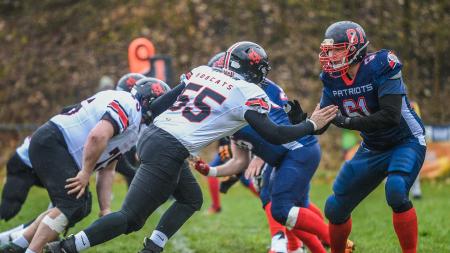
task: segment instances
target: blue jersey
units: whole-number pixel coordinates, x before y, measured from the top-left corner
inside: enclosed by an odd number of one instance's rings
[[[388,129],[379,130],[372,132],[361,132],[364,144],[370,149],[379,150],[383,150],[396,145],[409,138],[417,138],[423,146],[425,145],[424,132],[424,127],[419,117],[412,109],[408,101],[406,94],[406,88],[401,75],[401,71],[402,65],[396,56],[390,51],[386,50],[382,50],[377,52],[369,54],[364,58],[355,77],[351,80],[345,75],[338,78],[334,78],[323,72],[320,76],[324,86],[321,101],[321,107],[333,104],[338,106],[342,114],[349,117],[365,117],[379,110],[379,98],[389,94],[398,94],[403,95],[401,114],[401,121],[399,125]]]
[[[306,145],[316,144],[317,140],[315,136],[305,136],[296,141],[281,145],[273,145],[260,136],[251,126],[248,125],[241,129],[233,135],[233,139],[248,142],[253,153],[261,158],[270,165],[275,167],[279,165],[288,151],[296,149]],[[269,116],[271,120],[280,125],[291,125],[288,116],[283,107],[287,104],[288,99],[281,87],[280,87],[271,80],[265,79],[262,84],[261,87],[268,96],[271,104],[271,109],[269,113]]]

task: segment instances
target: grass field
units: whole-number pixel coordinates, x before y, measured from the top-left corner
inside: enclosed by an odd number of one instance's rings
[[[170,241],[164,252],[190,253],[195,252],[201,253],[252,252],[259,253],[265,252],[269,242],[269,235],[264,215],[259,202],[250,192],[240,186],[236,186],[226,195],[222,195],[223,212],[218,215],[208,216],[205,211],[209,205],[209,197],[205,194],[205,202],[202,210],[192,217],[185,225]],[[383,187],[380,187],[362,203],[353,214],[353,231],[351,235],[357,246],[357,252],[370,253],[388,253],[400,251],[391,223],[391,212],[385,203]],[[444,253],[450,251],[450,185],[445,183],[423,183],[424,198],[414,203],[416,207],[419,217],[420,252]],[[104,253],[121,252],[125,253],[136,252],[140,249],[143,238],[151,232],[160,216],[167,206],[166,204],[156,212],[148,221],[145,227],[137,233],[120,237],[105,244],[86,251],[87,253],[100,252]],[[48,203],[46,192],[40,189],[33,189],[27,202],[19,215],[8,223],[0,222],[0,229],[4,230],[14,225],[27,221],[46,208]],[[310,198],[319,206],[323,208],[323,204],[331,189],[330,185],[322,183],[314,183]],[[124,184],[117,184],[114,188],[114,198],[113,205],[115,209],[119,208],[125,193],[126,188]],[[99,209],[95,201],[92,214],[70,231],[73,234],[89,224],[95,219]]]

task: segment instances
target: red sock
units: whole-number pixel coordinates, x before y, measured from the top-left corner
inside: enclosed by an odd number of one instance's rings
[[[350,217],[345,223],[337,225],[330,223],[329,226],[329,230],[331,245],[330,243],[331,251],[333,253],[344,253],[346,248],[347,242],[347,240],[351,231],[352,226],[352,222]]]
[[[326,244],[329,245],[330,243],[330,238],[328,229],[328,225],[318,216],[310,210],[306,208],[300,208],[298,215],[296,223],[293,230],[299,230],[314,234],[315,235]],[[296,231],[293,232],[297,235]]]
[[[296,230],[295,234],[301,239],[312,253],[325,253],[327,252],[321,242],[318,238],[318,237],[310,233],[305,232],[300,230]]]
[[[316,214],[323,220],[324,218],[323,214],[321,210],[321,209],[311,202],[310,201],[308,209],[315,213]]]
[[[220,209],[221,207],[219,192],[219,180],[215,177],[207,177],[208,181],[209,188],[212,202],[212,208],[216,209]]]
[[[416,253],[417,248],[418,234],[418,226],[416,213],[414,208],[412,208],[407,211],[400,213],[393,213],[393,222],[394,228],[400,243],[403,253]]]
[[[286,229],[286,237],[288,241],[288,250],[290,251],[294,251],[301,247],[302,245],[302,241],[296,236],[292,230],[290,230]]]
[[[248,187],[248,188],[255,196],[259,198],[259,194],[256,190],[252,182],[250,180]]]
[[[277,233],[281,231],[286,234],[286,230],[284,226],[279,223],[272,217],[271,208],[271,203],[270,203],[265,206],[265,211],[268,222],[269,227],[271,236],[272,237]]]

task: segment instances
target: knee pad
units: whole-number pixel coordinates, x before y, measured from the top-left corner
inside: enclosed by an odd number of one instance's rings
[[[350,213],[345,212],[345,211],[341,204],[337,200],[335,195],[331,195],[327,200],[325,206],[325,215],[330,222],[334,224],[339,224],[343,223],[350,217]]]
[[[63,232],[65,230],[69,223],[69,221],[66,216],[62,213],[57,216],[58,217],[52,218],[48,215],[45,216],[42,221],[45,224],[51,229],[59,234]]]
[[[282,224],[286,224],[287,220],[288,220],[289,214],[291,210],[294,206],[293,204],[288,205],[283,203],[281,202],[283,201],[272,200],[272,203],[271,210],[273,218],[279,223]]]
[[[408,210],[412,208],[412,204],[409,199],[408,193],[408,189],[407,184],[403,175],[399,174],[389,174],[385,187],[385,191],[387,203],[392,208],[394,212],[402,212]]]

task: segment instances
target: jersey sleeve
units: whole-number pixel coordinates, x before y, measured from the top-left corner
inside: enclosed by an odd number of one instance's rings
[[[406,94],[406,88],[403,81],[401,69],[402,65],[396,55],[391,51],[387,51],[385,50],[380,53],[379,58],[380,65],[377,73],[376,74],[375,82],[377,83],[378,87],[378,97],[390,94]]]
[[[259,87],[253,84],[246,84],[241,90],[242,93],[245,101],[243,106],[244,112],[248,110],[252,110],[256,111],[260,113],[268,113],[270,110],[270,104],[269,99],[266,93]]]
[[[108,116],[103,116],[102,119],[108,119],[112,122],[114,127],[114,122],[116,125],[115,130],[115,134],[119,134],[125,131],[128,127],[134,123],[135,114],[137,113],[137,107],[131,97],[130,98],[116,97],[114,100],[110,101],[105,112]]]

